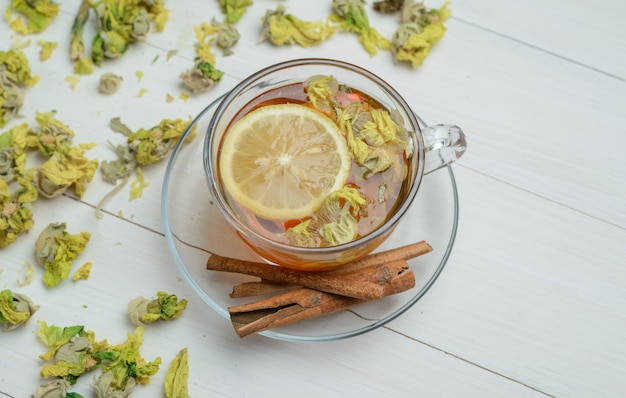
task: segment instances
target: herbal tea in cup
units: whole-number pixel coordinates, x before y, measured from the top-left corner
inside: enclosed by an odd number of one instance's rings
[[[205,152],[205,167],[212,193],[221,212],[246,243],[266,260],[285,267],[306,270],[331,269],[364,256],[375,249],[388,237],[415,197],[423,175],[457,159],[465,149],[464,135],[457,126],[441,125],[425,132],[434,135],[432,142],[425,139],[414,114],[397,92],[380,78],[356,66],[338,61],[319,59],[302,59],[275,65],[248,77],[223,99],[209,124]]]

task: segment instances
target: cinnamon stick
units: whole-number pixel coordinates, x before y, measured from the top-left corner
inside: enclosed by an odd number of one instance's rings
[[[301,287],[298,285],[267,280],[260,280],[256,281],[243,282],[233,286],[233,289],[229,296],[232,298],[240,298],[263,295],[280,292],[289,291]]]
[[[297,322],[336,312],[369,301],[362,299],[343,296],[307,288],[301,288],[292,291],[249,303],[228,308],[233,326],[237,334],[242,338],[252,334]],[[412,270],[406,269],[393,278],[386,286],[384,290],[384,296],[399,293],[415,287],[415,279]]]
[[[408,268],[408,264],[403,260],[380,264],[343,274],[333,275],[295,270],[262,263],[258,263],[224,257],[212,254],[207,261],[207,269],[230,272],[242,273],[273,281],[291,283],[318,290],[339,295],[369,300],[382,298],[385,294],[383,284],[388,283],[393,276]]]

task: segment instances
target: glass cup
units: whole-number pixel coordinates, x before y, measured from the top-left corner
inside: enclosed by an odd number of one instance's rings
[[[257,72],[245,79],[224,97],[218,106],[209,124],[204,147],[204,164],[209,186],[216,205],[226,219],[246,244],[268,262],[285,267],[303,270],[323,270],[335,268],[365,256],[374,250],[390,235],[413,201],[417,193],[423,176],[455,161],[462,156],[466,148],[465,135],[458,126],[445,124],[435,125],[421,129],[416,116],[404,99],[384,80],[363,68],[341,61],[326,59],[298,59],[273,65]],[[372,232],[349,243],[327,247],[297,247],[270,239],[251,229],[231,206],[219,173],[219,162],[220,146],[231,122],[247,104],[268,91],[302,82],[315,75],[332,75],[337,81],[371,97],[387,109],[397,111],[409,133],[408,169],[405,193],[395,207],[395,212],[380,226]]]

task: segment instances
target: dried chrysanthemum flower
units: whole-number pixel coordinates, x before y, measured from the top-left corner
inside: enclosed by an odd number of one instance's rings
[[[82,232],[73,236],[67,232],[65,223],[51,223],[42,231],[35,245],[35,250],[37,261],[45,270],[43,280],[47,287],[53,287],[69,276],[73,261],[79,254],[83,252],[91,236],[89,232]]]
[[[254,2],[251,0],[219,0],[220,7],[221,11],[225,14],[226,20],[230,23],[235,23],[239,21],[248,8]]]
[[[297,44],[303,47],[311,47],[319,44],[334,34],[337,28],[321,21],[310,22],[302,20],[288,13],[283,5],[279,4],[275,10],[268,10],[262,20],[262,29],[259,42],[269,39],[275,45]]]
[[[6,52],[0,50],[0,127],[4,127],[7,121],[18,115],[24,101],[24,95],[22,89],[25,87],[31,87],[39,81],[39,76],[32,76],[31,73],[28,59],[24,53],[20,50],[12,49]]]
[[[24,18],[26,23],[18,16],[10,21],[9,26],[17,33],[23,34],[38,33],[44,30],[59,13],[60,6],[51,0],[12,0],[10,8],[7,11],[7,19],[11,19],[10,11],[14,11],[20,14]]]
[[[192,93],[196,94],[208,91],[211,88],[218,82],[220,81],[223,75],[223,72],[214,67],[212,64],[204,61],[197,61],[193,68],[189,69],[180,75],[180,77],[185,85]]]
[[[99,66],[105,58],[117,58],[123,55],[131,43],[145,39],[153,22],[157,25],[157,30],[162,30],[167,19],[168,12],[165,8],[163,1],[159,0],[146,1],[142,0],[123,1],[119,0],[100,0],[93,5],[98,20],[98,30],[92,42],[92,58],[94,63]]]
[[[18,176],[16,176],[16,182],[20,185],[16,192],[11,193],[8,184],[2,179],[0,179],[0,248],[5,247],[15,242],[18,236],[32,228],[34,225],[32,209],[32,203],[36,200],[38,195],[37,190],[30,179]]]
[[[38,148],[42,154],[49,157],[58,154],[64,155],[68,153],[72,145],[75,134],[67,125],[55,118],[53,112],[37,112],[35,117],[39,130],[38,132],[34,131],[30,131],[27,137],[27,144],[29,148]]]
[[[446,29],[443,23],[449,16],[451,12],[447,7],[447,2],[440,9],[428,9],[421,3],[416,3],[411,0],[407,0],[402,10],[402,23],[393,35],[392,42],[392,52],[395,61],[402,62],[408,62],[415,68],[421,65],[433,46],[444,36]]]
[[[378,52],[378,49],[389,50],[391,47],[389,40],[381,35],[376,29],[370,26],[369,19],[366,12],[364,0],[333,0],[333,9],[335,13],[330,16],[331,20],[335,22],[339,22],[339,28],[344,31],[357,33],[359,36],[359,41],[369,54],[373,56]]]
[[[34,304],[31,299],[24,295],[12,292],[11,290],[7,289],[0,291],[0,322],[4,327],[5,330],[11,330],[23,324],[38,310],[39,306]]]
[[[216,35],[216,43],[219,48],[222,49],[224,56],[228,56],[233,54],[231,48],[235,46],[238,42],[240,38],[240,34],[236,27],[232,24],[227,22],[222,24],[213,19],[211,24],[219,28]]]
[[[167,398],[190,398],[188,391],[188,376],[189,372],[188,355],[188,348],[183,348],[171,362],[166,375],[164,383],[164,392]]]
[[[42,196],[48,198],[54,198],[66,192],[68,188],[73,187],[75,193],[78,197],[82,198],[86,190],[87,184],[91,182],[98,167],[98,160],[90,160],[84,156],[85,150],[93,147],[93,144],[84,144],[71,147],[66,154],[62,155],[58,153],[55,154],[38,168],[36,183],[39,191]]]
[[[100,398],[128,398],[136,385],[135,379],[131,378],[128,379],[123,389],[117,389],[111,384],[115,377],[112,371],[108,371],[103,373],[98,377],[94,379],[93,387],[97,397]]]
[[[29,130],[27,123],[15,126],[0,135],[0,178],[8,183],[14,180],[17,175],[23,175],[25,172],[27,141],[26,137]]]
[[[157,298],[150,300],[140,296],[131,301],[128,306],[128,313],[132,323],[138,326],[148,323],[154,322],[158,320],[172,320],[178,318],[186,308],[187,300],[183,299],[179,301],[177,296],[163,292],[157,292]]]
[[[123,80],[124,79],[120,76],[110,72],[105,72],[107,73],[102,74],[100,78],[98,88],[100,93],[111,94],[117,92]]]

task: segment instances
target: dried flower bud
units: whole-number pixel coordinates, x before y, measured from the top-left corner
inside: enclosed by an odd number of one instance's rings
[[[111,94],[117,92],[122,83],[123,79],[122,77],[110,72],[106,72],[100,77],[99,84],[98,88],[100,93]]]
[[[0,291],[0,324],[3,324],[5,330],[11,330],[23,324],[38,310],[39,306],[34,304],[30,298],[24,295],[5,289],[6,290]]]
[[[217,35],[216,43],[218,47],[222,49],[225,56],[232,55],[233,53],[230,49],[235,46],[238,42],[240,38],[240,34],[236,27],[232,24],[228,23],[220,24],[214,20],[212,24],[219,27]]]
[[[65,398],[70,385],[66,380],[62,379],[57,379],[50,382],[40,385],[37,390],[33,398]]]

